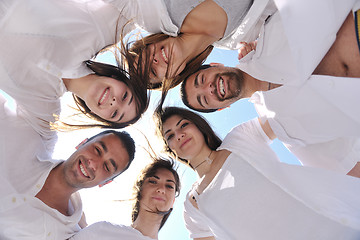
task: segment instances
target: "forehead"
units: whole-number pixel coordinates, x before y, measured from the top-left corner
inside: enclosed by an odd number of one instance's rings
[[[167,169],[163,168],[159,168],[161,169],[157,169],[153,177],[155,176],[163,180],[167,181],[171,181],[175,183],[175,178],[172,172]]]
[[[115,134],[111,133],[107,133],[96,137],[86,144],[87,145],[95,145],[93,144],[100,145],[100,146],[106,155],[107,158],[111,158],[112,159],[118,164],[118,168],[120,171],[127,166],[127,165],[129,161],[129,155],[122,141]]]
[[[163,124],[163,134],[167,132],[169,130],[176,127],[177,124],[183,119],[184,119],[184,118],[178,115],[174,115],[165,120],[165,122]]]

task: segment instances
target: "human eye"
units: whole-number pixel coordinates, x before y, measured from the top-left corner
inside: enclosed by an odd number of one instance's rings
[[[107,172],[110,172],[110,170],[107,164],[105,162],[104,167]]]
[[[204,96],[204,101],[207,106],[208,104],[208,102],[206,96]]]
[[[118,111],[116,109],[113,114],[112,113],[111,118],[115,118],[117,115]]]
[[[169,134],[166,139],[167,141],[171,140],[174,136],[174,134]]]
[[[202,75],[201,78],[201,84],[205,83],[204,82],[204,75]]]
[[[155,71],[154,68],[150,67],[152,68],[150,70],[153,75],[154,79],[155,77],[156,79],[157,75]]]
[[[169,184],[170,185],[166,185],[166,187],[170,189],[174,189],[174,186]]]
[[[156,180],[153,179],[149,179],[148,182],[152,184],[156,184]]]
[[[123,101],[127,98],[128,94],[128,92],[126,91],[122,98]]]
[[[181,124],[181,128],[185,128],[188,124],[189,126],[189,122],[185,122]]]
[[[101,151],[99,147],[95,147],[95,150],[98,156],[101,156]]]

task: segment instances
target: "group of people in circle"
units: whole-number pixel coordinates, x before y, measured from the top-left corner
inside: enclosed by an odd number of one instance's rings
[[[360,235],[360,163],[360,128],[357,89],[359,85],[360,41],[358,19],[360,4],[358,0],[335,3],[324,0],[314,3],[308,0],[299,2],[272,0],[204,0],[200,1],[150,0],[3,0],[0,5],[0,89],[16,101],[16,109],[10,109],[4,96],[0,97],[1,160],[0,239],[158,239],[158,234],[172,212],[175,198],[180,192],[180,178],[176,170],[175,159],[196,172],[198,179],[188,193],[184,205],[184,221],[192,239],[218,239],[358,239]],[[152,156],[152,162],[143,169],[134,185],[134,201],[131,226],[101,222],[88,226],[84,220],[79,190],[107,183],[125,171],[135,158],[135,142],[127,132],[116,130],[135,124],[149,107],[150,91],[161,91],[161,98],[154,113],[156,129],[168,158]],[[243,98],[250,98],[260,116],[232,129],[222,141],[203,117],[194,111],[215,112]],[[108,129],[80,143],[76,151],[66,160],[51,159],[57,139],[57,131],[82,129],[93,127]],[[214,47],[239,49],[239,65],[233,69],[218,63],[202,65]],[[305,166],[298,166],[281,163],[269,145],[277,137]],[[60,98],[67,91],[72,93],[81,123],[61,118]],[[164,105],[168,92],[179,84],[183,103],[192,110]],[[113,50],[117,65],[96,62],[96,55]],[[151,33],[145,37],[134,38],[134,28]]]

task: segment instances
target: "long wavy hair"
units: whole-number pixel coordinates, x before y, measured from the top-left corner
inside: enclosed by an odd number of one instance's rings
[[[215,133],[212,129],[207,121],[203,117],[196,113],[192,111],[183,108],[177,107],[166,107],[163,109],[157,109],[154,114],[154,118],[156,125],[157,134],[163,141],[164,146],[164,150],[171,156],[177,158],[182,162],[187,165],[193,168],[187,159],[183,159],[179,157],[177,157],[175,153],[171,150],[164,137],[163,132],[163,125],[170,117],[175,116],[179,116],[193,123],[200,131],[203,135],[207,145],[211,150],[215,150],[221,145],[222,141]]]
[[[175,164],[173,160],[170,160],[158,157],[158,158],[154,159],[153,162],[146,166],[141,172],[137,180],[134,185],[133,189],[134,195],[134,199],[132,211],[132,223],[136,220],[138,216],[140,208],[140,202],[142,198],[141,191],[142,193],[142,188],[143,184],[147,178],[154,176],[159,169],[165,169],[169,171],[173,174],[175,181],[175,194],[176,198],[180,193],[181,184],[179,176],[175,168]],[[155,213],[163,216],[159,229],[160,230],[163,226],[172,212],[172,208],[167,211],[163,212],[158,210],[153,213]]]

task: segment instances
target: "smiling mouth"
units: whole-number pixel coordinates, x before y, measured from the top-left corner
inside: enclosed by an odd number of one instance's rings
[[[87,172],[86,173],[85,167],[82,163],[81,160],[79,163],[79,167],[81,172],[85,177],[90,178],[90,177]]]
[[[225,93],[224,80],[225,79],[221,78],[219,80],[219,86],[218,84],[219,88],[218,86],[219,91],[219,95],[223,98],[225,97]]]
[[[181,144],[180,148],[181,148],[191,140],[191,138],[190,138],[186,140]]]
[[[108,88],[106,88],[103,93],[100,97],[99,102],[98,100],[98,105],[102,105],[104,103],[108,96],[110,89]]]
[[[167,65],[168,63],[168,59],[166,55],[164,47],[161,48],[161,53],[164,60]]]
[[[152,198],[158,201],[165,201],[163,198],[159,197],[154,197]]]

